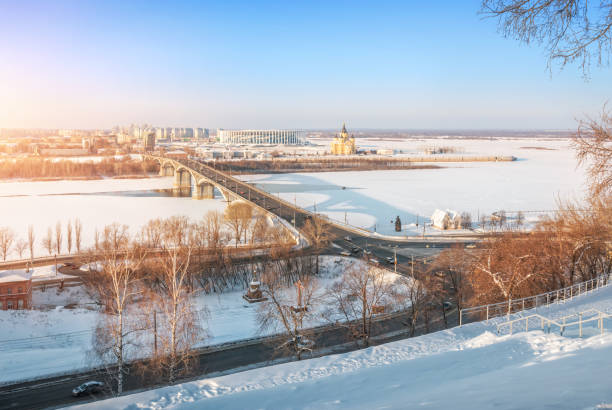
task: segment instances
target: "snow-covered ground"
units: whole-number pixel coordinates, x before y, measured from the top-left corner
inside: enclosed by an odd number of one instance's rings
[[[487,162],[439,163],[442,169],[395,170],[307,173],[243,176],[245,180],[254,182],[270,192],[280,194],[281,198],[308,209],[323,213],[336,220],[360,227],[376,231],[382,234],[396,234],[394,222],[399,215],[403,225],[402,235],[422,234],[422,218],[429,218],[436,209],[452,209],[459,212],[470,212],[475,223],[479,216],[500,210],[524,212],[528,221],[536,221],[542,211],[556,210],[557,198],[582,198],[584,194],[584,170],[576,167],[575,156],[567,139],[542,140],[530,139],[459,140],[448,139],[394,141],[373,139],[357,139],[357,145],[372,148],[377,147],[398,149],[407,154],[423,156],[422,148],[448,146],[456,148],[463,155],[513,155],[519,160],[511,162]],[[428,227],[426,234],[436,232]]]
[[[83,248],[93,245],[95,229],[101,230],[104,226],[116,222],[128,225],[133,235],[151,219],[168,217],[176,215],[185,215],[194,220],[199,220],[210,210],[224,211],[226,204],[220,197],[210,200],[193,200],[188,197],[156,196],[135,196],[119,194],[120,192],[165,189],[172,189],[173,177],[143,179],[112,179],[85,181],[21,182],[0,182],[0,200],[1,206],[0,227],[11,227],[20,239],[26,240],[28,225],[33,225],[36,236],[35,256],[44,256],[48,255],[42,244],[42,239],[46,234],[49,227],[55,230],[56,221],[60,221],[63,227],[64,243],[63,252],[67,253],[65,243],[67,222],[79,217],[83,226]],[[8,259],[18,259],[19,255],[14,249],[9,255]],[[22,257],[30,256],[26,249]]]
[[[496,319],[487,324],[482,322],[348,353],[266,367],[214,378],[210,378],[73,407],[92,409],[194,409],[206,408],[225,409],[251,408],[266,409],[406,409],[410,408],[443,409],[583,409],[608,408],[612,407],[612,390],[608,372],[612,365],[612,320],[605,320],[605,335],[600,335],[593,322],[585,330],[585,338],[578,338],[575,332],[568,332],[563,336],[538,330],[498,336],[495,325],[505,319]],[[576,298],[566,303],[538,309],[538,313],[553,318],[593,308],[610,313],[612,309],[612,287],[606,287]]]
[[[93,331],[100,313],[82,287],[65,287],[61,290],[56,288],[38,289],[33,290],[33,305],[44,310],[16,311],[0,311],[0,383],[24,379],[91,367],[94,363],[90,354]],[[270,329],[261,332],[257,316],[258,304],[250,304],[241,297],[246,293],[242,288],[218,294],[199,294],[196,300],[197,309],[206,311],[204,327],[209,335],[202,345],[210,345],[239,340],[275,333],[280,330]],[[322,256],[320,264],[320,294],[341,276],[347,266],[354,265],[354,260],[341,257]],[[308,321],[308,326],[316,326],[328,322],[321,314],[313,314]],[[54,274],[53,270],[46,267],[36,268],[37,277]],[[141,346],[139,350],[145,352],[147,346]],[[293,295],[294,289],[288,289]]]

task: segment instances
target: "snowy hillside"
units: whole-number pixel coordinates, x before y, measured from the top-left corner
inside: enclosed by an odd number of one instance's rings
[[[301,409],[387,408],[478,409],[490,408],[505,409],[544,408],[565,409],[582,409],[605,408],[612,403],[612,383],[609,378],[609,371],[612,367],[612,320],[605,321],[605,335],[600,335],[593,322],[585,330],[585,338],[580,339],[573,330],[560,337],[558,332],[549,334],[536,330],[501,336],[496,335],[496,324],[505,320],[500,319],[488,323],[475,323],[462,327],[349,353],[290,363],[186,383],[77,407],[91,409],[171,409],[195,409],[204,408],[227,409],[249,408],[270,409],[288,408]],[[612,287],[607,287],[563,304],[538,309],[538,313],[553,318],[593,308],[612,313]]]

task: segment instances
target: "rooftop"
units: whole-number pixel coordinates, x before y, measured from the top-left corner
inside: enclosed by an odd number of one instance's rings
[[[24,270],[10,270],[6,271],[0,271],[0,283],[18,282],[23,281],[28,281],[31,279],[32,273]]]

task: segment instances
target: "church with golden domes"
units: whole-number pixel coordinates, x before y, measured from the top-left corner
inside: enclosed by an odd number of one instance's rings
[[[355,138],[353,136],[349,136],[344,123],[343,124],[342,129],[340,135],[335,137],[331,144],[331,153],[334,155],[348,155],[355,154],[356,152]]]

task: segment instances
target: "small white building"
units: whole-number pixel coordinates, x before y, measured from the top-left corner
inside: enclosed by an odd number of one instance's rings
[[[431,217],[432,225],[436,228],[445,230],[450,229],[461,229],[462,219],[459,213],[455,211],[448,209],[444,210],[436,209]]]

